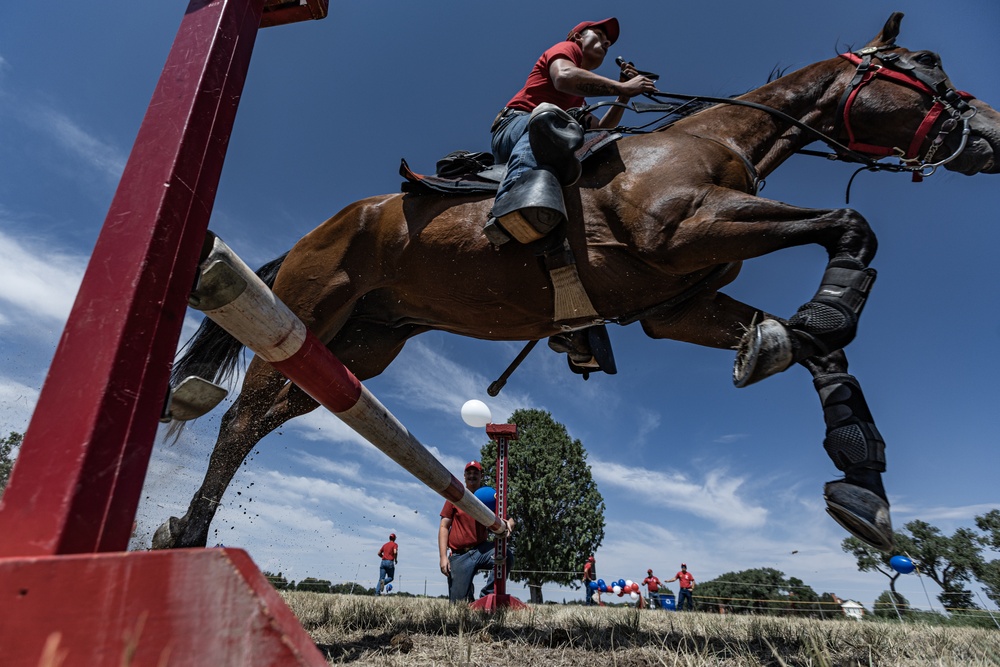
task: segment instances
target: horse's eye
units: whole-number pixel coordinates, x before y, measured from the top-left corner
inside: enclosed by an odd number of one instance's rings
[[[936,66],[938,61],[935,55],[931,53],[921,53],[915,57],[915,60],[921,64],[930,67]]]

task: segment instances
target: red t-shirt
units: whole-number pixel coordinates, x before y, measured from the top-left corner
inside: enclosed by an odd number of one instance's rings
[[[397,561],[398,547],[397,543],[393,541],[390,541],[386,543],[379,549],[378,556],[385,560]]]
[[[680,588],[689,589],[694,581],[694,577],[690,573],[685,571],[682,571],[677,573],[676,577],[679,581]]]
[[[649,576],[644,579],[642,583],[647,586],[649,593],[657,593],[660,585],[660,581],[657,577],[653,576]]]
[[[506,107],[527,111],[531,111],[543,102],[549,102],[565,110],[585,105],[585,98],[561,92],[556,89],[549,75],[549,67],[556,59],[565,58],[580,68],[583,59],[583,53],[581,48],[576,42],[564,41],[550,48],[543,53],[533,67],[523,88],[507,103]]]
[[[448,539],[448,547],[453,551],[461,551],[476,546],[487,540],[488,536],[488,528],[480,524],[473,518],[460,510],[450,501],[446,501],[440,514],[442,518],[451,519],[451,524]]]
[[[584,565],[583,574],[583,581],[589,581],[596,580],[596,568],[593,562],[589,561]]]

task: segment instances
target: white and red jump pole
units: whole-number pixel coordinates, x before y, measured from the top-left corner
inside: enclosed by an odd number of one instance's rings
[[[506,536],[507,524],[492,512],[389,412],[303,323],[223,241],[211,234],[206,243],[199,281],[189,303],[218,324],[423,483],[497,534]]]

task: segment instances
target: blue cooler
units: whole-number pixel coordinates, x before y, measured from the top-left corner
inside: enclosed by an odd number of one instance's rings
[[[675,598],[673,594],[660,594],[661,607],[665,610],[674,611],[676,610],[676,602]]]

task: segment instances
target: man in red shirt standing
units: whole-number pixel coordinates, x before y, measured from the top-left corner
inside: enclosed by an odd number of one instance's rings
[[[488,529],[447,500],[441,512],[438,540],[441,573],[448,577],[449,598],[452,603],[462,600],[474,601],[474,576],[479,570],[490,570],[486,585],[481,592],[481,597],[492,593],[494,586],[494,545],[488,539]],[[466,465],[464,473],[465,486],[474,493],[482,484],[482,465],[477,461],[471,461]],[[513,565],[513,555],[508,547],[506,567],[508,573]],[[514,518],[507,518],[508,530],[512,532],[515,524]]]
[[[595,556],[591,555],[587,560],[583,568],[583,574],[582,578],[586,593],[586,605],[595,605],[594,600],[596,589],[591,587],[591,582],[596,582],[597,578],[596,571]],[[598,603],[599,601],[599,593],[598,595]]]
[[[653,609],[661,608],[659,593],[660,580],[653,575],[652,569],[647,569],[647,576],[641,583],[647,587],[649,599]]]
[[[572,185],[580,175],[580,166],[573,153],[583,142],[583,128],[566,110],[585,106],[585,96],[617,96],[617,102],[626,103],[634,96],[655,90],[653,79],[638,74],[631,64],[622,65],[619,81],[593,73],[603,62],[609,48],[619,37],[619,21],[613,17],[599,21],[586,21],[575,26],[564,40],[545,51],[534,65],[523,88],[502,109],[493,122],[491,149],[498,164],[507,163],[507,171],[500,185],[490,219],[483,233],[497,246],[514,237],[525,243],[540,238],[567,217],[561,187]],[[623,113],[622,106],[612,106],[600,120],[592,116],[582,119],[585,126],[609,129],[618,125]]]
[[[681,563],[681,570],[677,573],[673,579],[667,581],[666,583],[670,583],[674,581],[679,581],[679,589],[677,603],[677,611],[683,611],[686,600],[689,611],[693,611],[693,591],[695,580],[693,576],[687,570],[686,564]]]
[[[385,585],[390,583],[394,578],[394,570],[395,566],[398,561],[398,547],[395,541],[396,537],[395,533],[390,533],[389,540],[379,550],[377,555],[381,558],[380,573],[376,591],[376,595],[381,595]]]

